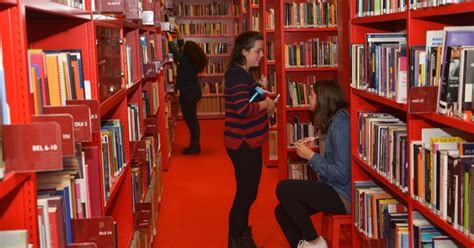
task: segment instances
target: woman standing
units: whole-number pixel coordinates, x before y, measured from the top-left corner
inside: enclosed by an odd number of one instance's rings
[[[168,43],[170,51],[174,56],[175,60],[178,64],[176,85],[179,92],[179,99],[183,117],[190,133],[190,139],[189,146],[182,151],[182,154],[197,154],[201,151],[200,142],[200,128],[197,113],[197,105],[202,96],[201,88],[198,79],[198,73],[202,72],[208,63],[208,59],[206,55],[199,45],[192,41],[184,41],[180,35],[178,28],[176,29],[179,49],[173,41],[173,37],[167,32]]]
[[[251,31],[242,33],[236,38],[229,65],[225,75],[225,86],[224,90],[225,100],[225,122],[224,141],[228,155],[233,163],[237,189],[229,215],[229,237],[228,248],[256,247],[249,225],[249,211],[257,196],[262,167],[262,146],[268,138],[268,120],[267,113],[273,113],[275,104],[272,99],[264,95],[253,97],[256,93],[257,83],[249,72],[251,68],[259,66],[260,61],[263,57],[263,38],[261,33]]]
[[[310,219],[310,215],[320,212],[338,214],[349,213],[351,209],[350,204],[351,200],[350,183],[351,179],[350,156],[350,119],[346,110],[347,104],[342,90],[338,82],[330,81],[319,81],[313,87],[314,91],[310,97],[310,108],[315,111],[319,124],[320,137],[326,137],[324,142],[320,142],[320,153],[315,153],[302,142],[297,142],[296,149],[298,155],[307,160],[312,169],[319,174],[320,181],[292,180],[285,180],[280,182],[277,187],[276,193],[279,203],[276,207],[275,214],[279,224],[285,235],[291,247],[306,248],[328,248],[327,244],[323,237],[318,235]]]

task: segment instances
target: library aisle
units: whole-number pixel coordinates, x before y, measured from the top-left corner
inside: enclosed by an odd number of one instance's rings
[[[156,237],[153,247],[178,248],[182,247],[207,248],[221,248],[227,246],[228,218],[228,212],[232,202],[235,188],[232,165],[227,156],[223,142],[223,120],[201,120],[201,155],[184,156],[180,154],[181,149],[187,145],[188,132],[183,121],[178,122],[172,156],[170,163],[169,170],[163,174],[164,180],[164,188],[163,199],[161,204]],[[263,167],[262,179],[257,200],[251,211],[250,223],[253,229],[254,237],[258,245],[262,245],[266,248],[280,248],[288,246],[274,216],[274,208],[277,202],[275,195],[275,189],[278,178],[278,169]]]

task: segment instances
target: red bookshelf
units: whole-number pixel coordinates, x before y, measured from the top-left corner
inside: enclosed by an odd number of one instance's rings
[[[280,93],[280,100],[277,105],[278,161],[279,177],[283,179],[288,178],[288,158],[294,159],[298,158],[291,148],[287,148],[287,123],[293,123],[293,119],[297,118],[300,122],[313,123],[313,116],[307,107],[296,106],[292,106],[288,100],[292,93],[288,91],[287,81],[295,81],[304,85],[311,84],[313,80],[334,79],[339,79],[339,64],[343,63],[339,49],[344,48],[343,39],[343,34],[348,30],[342,30],[343,23],[348,21],[335,16],[332,22],[318,24],[316,20],[313,25],[310,20],[305,20],[305,23],[295,23],[296,18],[292,17],[288,18],[285,15],[291,14],[296,12],[289,10],[294,3],[290,1],[277,0],[275,1],[266,1],[266,8],[265,13],[270,13],[270,8],[274,9],[274,32],[267,32],[267,40],[273,41],[275,53],[274,67],[276,71],[277,93]],[[337,62],[328,65],[324,64],[314,64],[314,61],[306,66],[304,65],[294,65],[290,53],[291,49],[305,42],[312,42],[316,40],[319,42],[333,42],[338,48],[338,55],[332,55]],[[345,12],[340,6],[344,5],[343,1],[332,1],[327,4],[333,4],[339,15]],[[305,1],[295,1],[303,8]],[[270,30],[272,27],[265,26]],[[339,28],[342,32],[338,34]],[[302,57],[305,55],[296,55]]]
[[[351,104],[352,182],[371,180],[391,194],[393,198],[400,200],[408,208],[408,219],[409,247],[414,247],[413,223],[416,217],[414,211],[418,211],[421,215],[433,225],[437,227],[463,247],[474,247],[474,240],[464,233],[455,228],[432,209],[416,199],[414,195],[415,187],[408,182],[408,192],[404,192],[401,188],[380,173],[360,157],[358,153],[358,111],[388,113],[407,123],[407,145],[422,138],[422,129],[429,128],[452,128],[459,132],[461,137],[470,137],[474,132],[474,123],[436,113],[427,113],[419,114],[409,113],[408,105],[362,89],[351,88],[350,93]],[[466,26],[473,25],[473,3],[469,2],[414,9],[409,6],[399,12],[370,16],[358,17],[356,12],[357,0],[352,0],[350,4],[350,44],[365,44],[366,33],[393,33],[402,32],[406,33],[407,53],[411,47],[426,44],[426,30],[439,30],[449,26]],[[366,237],[357,227],[353,227],[354,238],[352,247],[367,247],[367,242],[372,243],[376,248],[384,245],[383,240],[377,240]],[[414,177],[412,170],[413,164],[408,160],[407,176],[409,181]],[[344,84],[350,85],[351,81],[350,75],[344,78]],[[408,145],[406,152],[408,159],[413,152]],[[351,58],[348,54],[344,61],[350,62]],[[410,84],[408,76],[408,89]]]
[[[123,163],[114,176],[108,199],[104,197],[104,176],[107,172],[103,166],[103,151],[101,147],[101,133],[94,129],[89,131],[93,139],[84,141],[73,140],[84,148],[96,147],[97,157],[82,157],[97,169],[97,198],[93,200],[99,203],[98,216],[90,216],[92,212],[83,213],[71,212],[72,219],[111,216],[117,225],[117,247],[127,247],[141,239],[145,239],[147,235],[139,235],[134,223],[134,204],[147,201],[152,202],[153,213],[157,214],[162,190],[161,170],[168,167],[167,147],[163,72],[155,69],[153,60],[160,60],[164,65],[159,22],[151,26],[143,26],[139,20],[125,20],[103,15],[96,15],[91,9],[90,2],[84,3],[83,9],[67,6],[51,1],[31,1],[0,1],[1,51],[3,58],[7,102],[10,109],[11,124],[27,124],[31,122],[31,116],[44,114],[36,110],[36,83],[40,82],[44,90],[38,98],[42,107],[50,104],[53,98],[49,99],[54,77],[47,77],[52,81],[32,79],[32,73],[30,63],[32,49],[37,52],[48,50],[67,51],[80,50],[81,65],[77,65],[70,61],[63,65],[72,64],[67,70],[78,70],[80,74],[75,74],[74,82],[84,82],[80,89],[88,92],[85,96],[79,96],[79,91],[71,94],[73,78],[71,73],[65,83],[71,83],[64,92],[69,99],[88,97],[97,102],[98,112],[91,112],[91,118],[100,122],[109,119],[121,120],[121,142]],[[39,233],[38,206],[37,199],[44,198],[40,183],[49,177],[53,178],[56,174],[67,175],[74,179],[76,173],[65,170],[54,174],[27,172],[8,172],[0,182],[0,206],[2,214],[0,218],[0,231],[19,229],[27,230],[29,243],[36,247],[40,247],[41,239]],[[148,141],[154,145],[146,148],[146,153],[154,155],[149,165],[139,164],[132,158],[137,156],[130,140],[129,127],[139,130],[137,138],[140,142]],[[136,203],[132,194],[139,190],[132,184],[131,167],[139,168],[143,181],[148,167],[149,174],[154,183],[146,184]],[[101,66],[109,62],[114,70],[109,70],[118,80],[114,88],[107,88],[109,96],[104,97],[104,73]],[[109,40],[113,50],[101,50],[102,34],[99,29],[115,30],[117,35]],[[143,5],[144,10],[156,10],[157,21],[161,21],[160,14],[160,1],[148,1]],[[155,120],[155,136],[145,133],[144,115],[149,119]],[[131,64],[125,61],[125,37],[132,52]],[[136,107],[136,123],[129,123],[129,105]],[[146,74],[142,68],[146,64],[152,67]],[[153,223],[147,233],[157,233]],[[141,45],[139,41],[140,37],[146,37],[146,42]],[[125,80],[129,76],[132,84],[128,87]],[[76,204],[77,196],[71,199],[71,204]],[[150,105],[149,113],[145,113],[146,104]],[[11,164],[5,164],[8,171],[12,170]],[[124,73],[130,64],[131,73]],[[69,166],[69,158],[62,163]],[[151,99],[145,99],[145,90]],[[85,103],[75,102],[79,104],[89,106]]]

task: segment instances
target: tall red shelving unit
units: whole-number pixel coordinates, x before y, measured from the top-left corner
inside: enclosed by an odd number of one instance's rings
[[[288,95],[286,83],[287,79],[294,80],[307,83],[307,76],[316,76],[316,81],[324,79],[338,79],[340,75],[345,76],[339,67],[339,64],[348,62],[341,59],[343,55],[339,49],[345,50],[344,37],[347,32],[347,25],[343,24],[347,21],[346,16],[339,14],[348,11],[342,7],[347,5],[341,1],[337,1],[336,11],[337,13],[337,23],[335,27],[285,27],[285,3],[292,3],[294,2],[279,0],[281,1],[266,1],[266,10],[270,7],[274,8],[275,15],[274,19],[275,25],[275,32],[267,31],[267,41],[273,38],[275,50],[276,84],[277,91],[280,95],[280,100],[277,106],[277,126],[278,162],[279,176],[282,180],[288,178],[288,158],[296,160],[297,156],[294,148],[287,146],[287,128],[286,124],[292,122],[294,116],[303,122],[313,122],[313,116],[307,107],[288,107],[287,97]],[[312,38],[320,38],[325,41],[330,36],[337,36],[338,54],[338,65],[334,66],[302,67],[293,67],[287,68],[284,62],[288,60],[285,49],[285,44],[302,42]],[[273,62],[267,62],[268,66],[273,65]],[[341,81],[341,84],[346,88],[345,83]],[[303,1],[297,1],[297,3],[303,3]]]
[[[357,115],[358,111],[378,112],[389,113],[406,122],[407,126],[408,142],[421,139],[421,129],[426,128],[437,128],[441,127],[452,128],[471,136],[474,132],[474,123],[464,121],[441,115],[437,113],[413,114],[409,113],[407,104],[398,103],[393,100],[358,89],[352,88],[350,93],[351,105],[351,122],[352,182],[370,180],[374,181],[407,207],[408,211],[408,219],[410,247],[413,247],[413,211],[417,211],[432,223],[465,247],[474,247],[474,240],[453,227],[430,209],[411,197],[413,190],[410,186],[406,194],[402,190],[376,171],[358,156],[357,145],[358,120]],[[413,46],[426,44],[426,30],[439,30],[449,26],[468,26],[474,24],[474,4],[470,2],[417,9],[411,9],[408,3],[405,11],[376,16],[356,17],[356,1],[352,0],[350,4],[350,24],[351,28],[350,37],[350,44],[364,44],[366,33],[377,33],[406,32],[408,50]],[[353,247],[360,247],[373,241],[353,227]],[[410,167],[414,165],[408,164],[408,177],[410,178]],[[349,77],[345,77],[344,82],[349,85]],[[347,56],[346,60],[350,60]]]
[[[17,0],[0,1],[0,28],[7,97],[12,124],[26,124],[31,122],[31,117],[34,113],[31,102],[28,61],[28,49],[47,49],[51,50],[70,49],[80,49],[82,53],[82,60],[84,79],[90,81],[92,99],[99,101],[100,107],[100,120],[111,119],[119,119],[122,124],[122,130],[125,165],[111,187],[109,199],[104,199],[103,193],[104,189],[100,189],[101,216],[110,216],[115,220],[117,227],[117,247],[128,247],[132,242],[136,228],[132,195],[133,189],[131,179],[133,159],[135,152],[133,144],[129,141],[128,104],[135,104],[139,107],[140,129],[140,140],[144,141],[146,125],[143,118],[144,112],[142,92],[155,90],[157,94],[157,102],[153,102],[156,108],[146,118],[155,120],[153,126],[159,136],[153,152],[157,159],[150,176],[159,181],[154,188],[145,187],[139,198],[139,202],[145,202],[149,193],[153,190],[154,213],[158,214],[159,200],[162,190],[161,169],[168,169],[168,156],[166,130],[164,79],[162,71],[157,71],[151,74],[143,75],[140,58],[139,35],[146,36],[148,41],[153,42],[154,48],[148,47],[148,57],[163,61],[164,57],[161,51],[161,31],[158,23],[152,26],[144,26],[138,22],[92,13],[90,1],[85,1],[85,11],[50,1]],[[0,183],[0,230],[27,229],[29,242],[38,248],[40,241],[38,226],[36,173],[13,173],[7,173]],[[124,38],[129,41],[132,48],[133,83],[132,87],[121,87],[105,100],[101,98],[100,84],[99,57],[97,34],[98,26],[118,30],[120,41]],[[144,10],[155,10],[156,20],[160,21],[160,1],[145,1]],[[119,44],[120,52],[114,55],[120,64],[118,71],[126,71],[125,52],[123,44]],[[82,142],[83,146],[101,147],[101,136],[99,132],[93,132],[91,142]],[[104,173],[101,160],[95,162],[100,168],[100,176]],[[157,233],[152,227],[147,233]],[[124,77],[120,85],[125,85]]]

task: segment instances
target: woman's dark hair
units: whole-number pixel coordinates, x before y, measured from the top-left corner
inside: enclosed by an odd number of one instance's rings
[[[244,65],[245,61],[245,57],[243,56],[242,51],[244,49],[248,51],[252,48],[254,47],[256,41],[261,40],[263,40],[263,36],[258,32],[254,31],[249,31],[239,34],[235,40],[233,49],[231,53],[231,57],[229,62],[227,66],[227,70],[226,71],[235,65]]]
[[[319,129],[322,134],[326,134],[329,126],[332,120],[334,114],[341,109],[347,108],[348,104],[342,89],[340,85],[337,81],[333,80],[322,80],[316,82],[313,88],[315,93],[317,97],[316,114],[319,124]]]
[[[208,64],[208,59],[206,55],[202,49],[196,42],[192,41],[186,41],[183,48],[183,54],[191,63],[193,67],[198,73],[204,71],[205,68]]]

